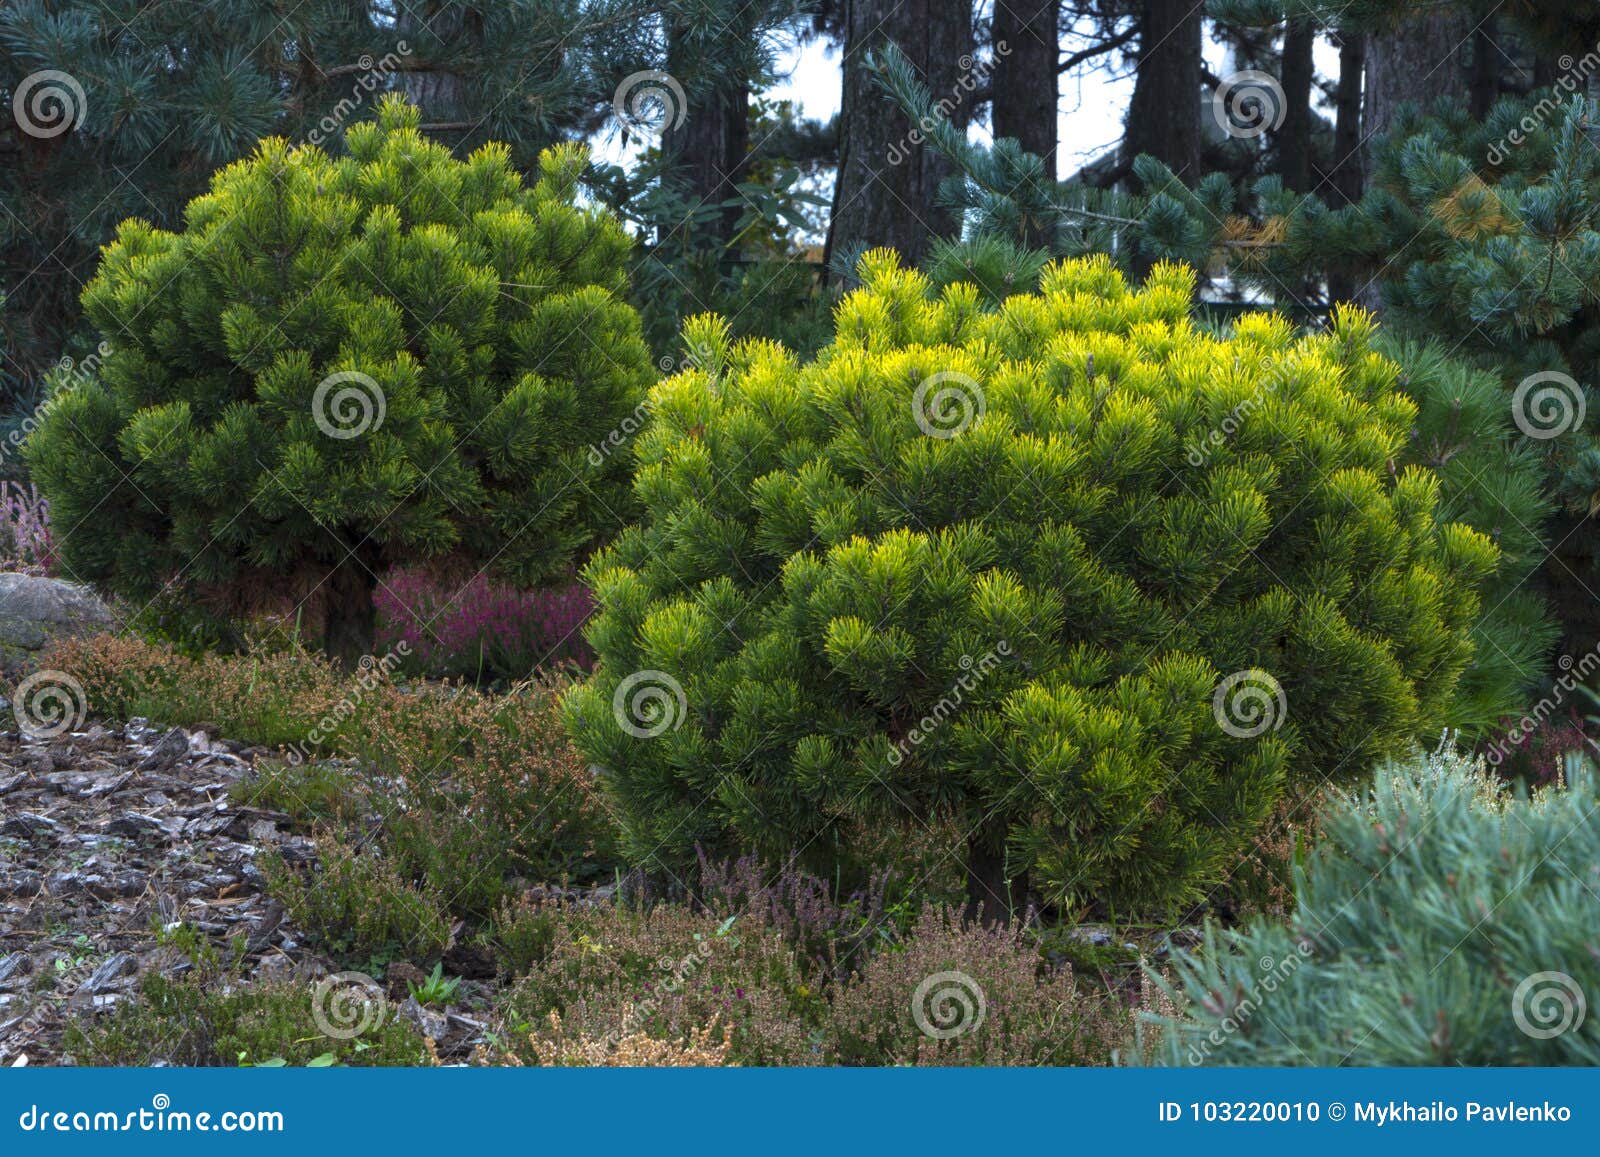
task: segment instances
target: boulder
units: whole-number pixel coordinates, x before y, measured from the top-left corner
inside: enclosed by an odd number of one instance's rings
[[[38,668],[38,653],[56,638],[91,635],[114,629],[116,620],[107,605],[87,587],[63,580],[15,573],[0,574],[0,672],[12,678],[20,678]]]

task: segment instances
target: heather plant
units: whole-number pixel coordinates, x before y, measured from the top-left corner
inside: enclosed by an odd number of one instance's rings
[[[618,1040],[639,1034],[661,1041],[677,1041],[715,1022],[729,1030],[728,1062],[747,1065],[810,1064],[819,1060],[819,1047],[813,1038],[825,1007],[821,990],[806,981],[794,951],[777,932],[756,921],[698,913],[685,906],[660,904],[642,911],[620,905],[563,904],[551,912],[552,937],[546,954],[505,998],[498,1034],[512,1054],[532,1063],[555,1063],[546,1029],[551,1014],[559,1014],[564,1034],[592,1040]]]
[[[806,365],[769,342],[732,342],[717,319],[699,319],[685,334],[695,365],[654,387],[651,425],[637,437],[636,492],[644,515],[585,571],[599,608],[587,631],[598,666],[565,700],[570,729],[619,809],[625,851],[638,862],[681,872],[698,845],[717,858],[748,848],[772,859],[804,846],[811,870],[829,876],[862,826],[960,832],[971,906],[999,919],[1032,887],[1049,904],[1136,914],[1191,903],[1221,877],[1277,805],[1288,782],[1348,778],[1452,716],[1496,549],[1484,535],[1438,517],[1439,477],[1428,467],[1395,468],[1417,415],[1363,313],[1343,310],[1326,333],[1299,337],[1281,317],[1249,314],[1225,337],[1201,331],[1190,318],[1191,271],[1160,265],[1137,291],[1104,259],[1057,262],[1040,275],[1040,291],[989,304],[973,285],[931,286],[884,251],[863,260],[861,287],[838,306],[836,341]]]
[[[481,571],[462,583],[448,583],[424,570],[399,569],[386,576],[375,595],[378,616],[376,652],[385,653],[404,643],[407,653],[405,668],[432,677],[461,677],[482,681],[520,681],[542,670],[589,665],[592,657],[580,631],[592,610],[592,600],[582,584],[570,583],[527,592],[494,581]]]
[[[1600,862],[1600,811],[1592,768],[1573,761],[1570,788],[1512,794],[1478,762],[1445,750],[1381,769],[1372,785],[1332,801],[1320,818],[1322,838],[1296,879],[1296,906],[1288,921],[1260,919],[1234,930],[1210,929],[1202,949],[1173,958],[1173,981],[1151,976],[1173,1001],[1177,1014],[1147,1018],[1144,1054],[1164,1063],[1238,1065],[1593,1065],[1600,1062],[1600,1024],[1585,1010],[1600,986],[1600,946],[1595,937],[1595,865]]]
[[[833,995],[828,1014],[827,1060],[844,1065],[1104,1065],[1124,1042],[1129,1023],[1125,1009],[1106,994],[1080,991],[1068,966],[1044,971],[1036,944],[1021,929],[974,926],[930,905],[924,908],[906,936],[873,955],[857,975]]]
[[[49,505],[32,483],[0,481],[0,570],[33,574],[51,574],[55,563],[55,548],[49,513]]]
[[[717,1067],[730,1064],[729,1055],[733,1050],[732,1030],[724,1025],[719,1036],[716,1022],[700,1029],[690,1029],[687,1036],[673,1041],[660,1040],[641,1032],[619,1037],[609,1034],[598,1039],[572,1034],[558,1013],[550,1013],[547,1026],[530,1033],[531,1050],[542,1067]]]
[[[1500,727],[1489,733],[1482,744],[1483,757],[1489,768],[1508,782],[1522,781],[1534,787],[1561,783],[1569,759],[1593,751],[1589,724],[1574,706],[1546,714],[1543,708],[1549,705],[1548,699],[1535,706],[1535,714],[1501,720]]]
[[[541,154],[536,182],[525,186],[504,145],[489,144],[462,161],[421,133],[419,110],[391,94],[370,121],[348,127],[341,156],[271,138],[216,173],[175,234],[135,218],[122,224],[83,296],[85,314],[106,340],[98,372],[62,390],[27,443],[27,463],[66,535],[57,543],[63,573],[143,600],[174,584],[197,597],[246,603],[285,593],[320,605],[322,645],[348,667],[372,650],[376,577],[395,565],[492,566],[506,580],[529,588],[559,577],[629,508],[625,463],[588,451],[637,408],[652,370],[635,311],[622,299],[631,240],[617,219],[576,199],[584,152],[568,145]]]
[[[889,911],[893,869],[879,869],[860,891],[840,899],[834,885],[799,868],[792,856],[773,868],[752,855],[718,863],[701,854],[695,900],[717,917],[734,917],[771,929],[795,948],[808,974],[823,978],[839,978],[864,961],[875,944],[895,930],[895,912]]]
[[[152,643],[134,635],[108,635],[58,640],[42,659],[49,667],[69,673],[82,685],[88,712],[120,721],[140,715],[166,725],[193,727],[205,724],[234,739],[270,747],[298,745],[324,753],[338,753],[342,736],[333,728],[315,744],[306,744],[308,729],[331,714],[348,693],[349,678],[304,651],[259,651],[236,656],[186,653],[167,643]]]

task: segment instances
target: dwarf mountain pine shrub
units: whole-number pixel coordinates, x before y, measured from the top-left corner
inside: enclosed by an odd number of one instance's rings
[[[350,127],[346,157],[267,139],[250,158],[223,168],[187,210],[185,231],[171,234],[136,219],[123,224],[84,295],[85,312],[109,345],[97,379],[72,384],[51,408],[27,445],[30,467],[52,505],[63,573],[145,599],[172,580],[200,590],[302,594],[317,586],[329,650],[347,660],[371,650],[375,577],[391,565],[432,559],[492,563],[504,577],[527,587],[562,573],[627,504],[626,469],[621,458],[590,452],[638,406],[651,371],[637,316],[621,299],[630,240],[616,219],[574,202],[582,151],[563,147],[543,153],[538,183],[525,187],[503,146],[489,145],[462,162],[419,134],[417,110],[394,97],[373,122]]]
[[[1600,822],[1593,771],[1574,762],[1570,786],[1517,797],[1469,761],[1444,750],[1380,771],[1373,786],[1337,800],[1320,818],[1324,837],[1296,883],[1297,906],[1289,924],[1263,920],[1235,931],[1211,930],[1202,950],[1175,959],[1175,985],[1154,976],[1176,1005],[1176,1015],[1148,1018],[1143,1030],[1147,1056],[1167,1064],[1282,1065],[1592,1065],[1600,1063],[1600,1025],[1591,1006],[1600,990],[1600,937],[1596,933]]]
[[[973,902],[995,910],[1028,878],[1048,901],[1113,903],[1118,913],[1193,901],[1276,806],[1291,770],[1309,782],[1364,772],[1375,759],[1449,716],[1495,547],[1480,533],[1434,520],[1438,480],[1426,468],[1392,469],[1415,414],[1361,312],[1343,312],[1330,333],[1297,339],[1281,317],[1249,315],[1226,340],[1202,333],[1190,321],[1191,272],[1162,265],[1137,292],[1103,259],[1064,261],[1043,272],[1040,292],[983,308],[977,288],[954,284],[932,297],[926,280],[881,251],[863,261],[863,287],[840,304],[836,341],[806,366],[767,341],[729,342],[721,322],[702,318],[686,331],[695,366],[654,387],[652,425],[638,438],[636,492],[645,513],[587,571],[599,605],[588,636],[600,659],[594,677],[567,696],[568,725],[619,804],[632,856],[677,872],[693,851],[747,843],[776,855],[800,846],[818,862],[844,854],[841,819],[918,827],[936,817],[958,819]]]

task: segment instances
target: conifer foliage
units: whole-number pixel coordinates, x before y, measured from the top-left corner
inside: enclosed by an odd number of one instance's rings
[[[1600,1065],[1600,1028],[1586,1002],[1600,984],[1600,957],[1594,941],[1594,865],[1600,857],[1600,817],[1593,769],[1574,762],[1569,787],[1514,798],[1470,761],[1444,750],[1379,772],[1375,783],[1332,804],[1322,819],[1323,837],[1296,886],[1297,909],[1288,925],[1262,919],[1236,930],[1212,930],[1202,951],[1175,958],[1176,983],[1168,990],[1179,1015],[1147,1018],[1144,1051],[1158,1063],[1268,1066],[1285,1065]]]
[[[952,825],[962,831],[972,904],[998,917],[1026,882],[1048,900],[1146,911],[1196,899],[1292,782],[1362,774],[1376,757],[1449,719],[1495,547],[1476,531],[1435,519],[1439,480],[1425,468],[1393,469],[1416,413],[1358,311],[1342,312],[1329,334],[1298,338],[1281,317],[1251,315],[1228,340],[1204,334],[1190,320],[1191,272],[1163,264],[1134,292],[1105,257],[1056,263],[1041,273],[1040,291],[991,306],[970,283],[939,290],[880,250],[862,261],[862,286],[839,306],[836,341],[808,365],[767,341],[729,342],[721,322],[701,318],[686,332],[695,365],[654,388],[652,425],[638,438],[636,492],[644,513],[588,570],[600,609],[589,635],[600,665],[567,700],[570,727],[619,803],[631,854],[672,869],[698,844],[842,858],[855,824]]]
[[[593,451],[638,406],[651,371],[637,316],[621,299],[630,240],[615,219],[574,203],[582,151],[567,145],[543,153],[538,182],[526,187],[501,146],[485,146],[464,162],[420,136],[416,108],[390,97],[375,121],[350,128],[347,157],[267,139],[249,158],[218,171],[209,192],[189,205],[186,230],[171,234],[134,219],[121,227],[84,299],[87,314],[110,346],[97,378],[72,386],[55,402],[28,446],[30,464],[55,513],[64,572],[140,598],[171,582],[200,590],[265,586],[297,595],[315,587],[324,609],[328,648],[348,660],[370,649],[375,578],[388,564],[433,559],[488,563],[511,580],[530,586],[564,570],[628,504],[621,459]]]

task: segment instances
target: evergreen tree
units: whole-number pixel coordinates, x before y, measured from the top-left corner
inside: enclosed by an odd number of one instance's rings
[[[588,634],[600,663],[567,701],[570,729],[618,803],[629,853],[648,865],[683,868],[699,845],[719,854],[738,845],[835,864],[848,856],[850,824],[954,825],[963,835],[972,909],[995,919],[1016,907],[1031,878],[1050,902],[1110,904],[1122,915],[1192,902],[1272,811],[1291,771],[1308,783],[1360,773],[1375,757],[1451,720],[1495,546],[1479,533],[1436,522],[1438,476],[1421,467],[1392,471],[1416,414],[1360,314],[1344,313],[1331,333],[1297,340],[1283,319],[1254,315],[1221,341],[1190,322],[1191,273],[1163,265],[1134,293],[1105,258],[1056,264],[1041,275],[1041,291],[987,309],[976,286],[954,285],[938,294],[885,251],[864,261],[863,286],[840,304],[836,342],[806,366],[770,342],[731,343],[717,319],[699,319],[687,332],[695,366],[654,388],[652,426],[638,439],[637,495],[645,513],[587,571],[600,608]]]
[[[412,92],[425,110],[424,131],[463,156],[489,139],[509,143],[518,166],[529,170],[544,147],[602,122],[620,78],[640,67],[648,14],[660,5],[642,0],[489,0],[479,3],[391,3],[386,0],[307,0],[287,5],[254,0],[10,0],[0,8],[0,282],[10,290],[11,374],[33,381],[65,350],[79,319],[78,299],[104,245],[119,222],[136,215],[166,229],[180,228],[182,207],[204,190],[212,170],[247,155],[268,134],[338,149],[343,130],[370,117],[385,91]]]
[[[527,586],[560,574],[629,510],[625,469],[608,441],[640,403],[651,370],[635,313],[620,300],[630,241],[614,218],[575,205],[584,156],[576,145],[546,151],[537,184],[525,188],[504,146],[484,146],[463,163],[419,133],[420,112],[395,95],[380,103],[379,119],[349,128],[347,157],[271,139],[214,176],[210,191],[189,205],[182,234],[134,218],[121,227],[83,301],[109,348],[97,376],[64,390],[27,444],[28,463],[53,508],[63,573],[145,600],[167,586],[208,594],[262,591],[317,597],[328,651],[348,663],[371,650],[374,584],[389,565],[426,560],[486,565]]]

